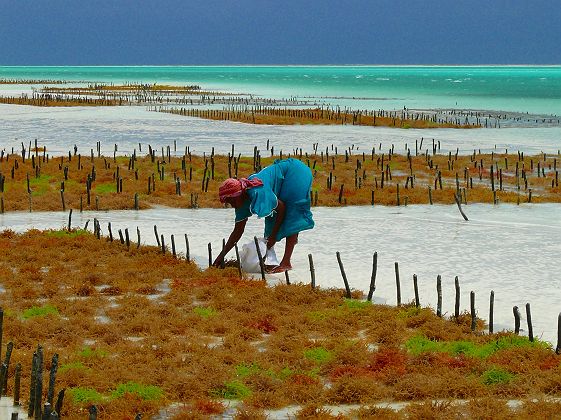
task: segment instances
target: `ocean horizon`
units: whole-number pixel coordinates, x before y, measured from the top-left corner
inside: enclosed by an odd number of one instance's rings
[[[366,109],[466,109],[557,115],[561,114],[561,66],[549,65],[350,65],[226,65],[210,66],[196,65],[66,66],[0,66],[0,79],[61,80],[73,82],[128,83],[194,84],[200,85],[202,89],[214,90],[232,94],[255,95],[274,99],[292,97],[312,99],[321,104]],[[4,84],[3,92],[23,88]]]

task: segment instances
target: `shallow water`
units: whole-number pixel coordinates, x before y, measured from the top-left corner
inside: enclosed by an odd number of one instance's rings
[[[314,144],[319,144],[318,151],[325,151],[325,147],[337,146],[341,154],[345,148],[354,146],[354,152],[370,154],[373,146],[378,151],[387,152],[394,143],[396,153],[405,153],[405,144],[415,151],[415,139],[419,142],[424,138],[421,153],[432,146],[432,139],[441,144],[441,153],[455,152],[458,147],[461,154],[471,154],[475,148],[485,153],[494,150],[502,153],[507,149],[511,152],[518,150],[531,154],[543,152],[556,153],[561,149],[561,127],[512,128],[490,129],[399,129],[383,127],[337,126],[284,126],[254,125],[224,121],[213,121],[148,111],[143,107],[103,107],[44,108],[10,105],[0,105],[0,149],[20,151],[22,142],[27,146],[37,138],[39,145],[46,145],[48,154],[55,155],[66,154],[74,145],[78,145],[78,153],[89,155],[91,149],[96,149],[96,143],[100,140],[102,153],[111,156],[117,143],[119,154],[131,153],[142,144],[142,153],[147,153],[148,143],[157,150],[170,146],[174,152],[174,140],[177,154],[183,154],[187,145],[194,154],[210,153],[214,146],[216,153],[227,154],[234,143],[236,154],[252,155],[254,146],[258,147],[265,156],[268,138],[277,155],[282,150],[285,156],[298,147],[310,153]]]
[[[287,98],[296,96],[318,98],[333,104],[363,109],[369,109],[440,108],[487,109],[549,114],[558,113],[561,108],[561,67],[557,66],[90,66],[0,67],[0,78],[48,79],[116,83],[134,82],[138,83],[183,84],[198,84],[204,89],[212,89],[236,93],[247,93],[277,98]]]
[[[556,342],[557,317],[561,309],[561,289],[558,282],[561,269],[561,205],[556,204],[491,206],[472,204],[464,207],[470,221],[464,222],[455,206],[421,205],[402,207],[383,207],[313,208],[316,229],[301,234],[293,259],[294,270],[289,273],[293,282],[310,283],[308,253],[312,253],[316,272],[316,283],[323,288],[335,287],[342,288],[343,284],[335,254],[339,250],[351,288],[367,291],[370,284],[373,252],[378,252],[378,266],[375,299],[395,305],[396,293],[394,263],[398,261],[403,303],[414,300],[412,274],[418,275],[421,304],[436,307],[436,276],[442,275],[443,297],[443,312],[454,314],[454,277],[458,276],[461,283],[461,310],[469,310],[469,295],[472,290],[476,293],[476,308],[480,317],[488,320],[489,294],[492,289],[495,293],[495,331],[514,326],[512,307],[517,304],[522,314],[522,328],[526,331],[525,304],[530,302],[535,335],[551,342]],[[211,242],[216,254],[224,238],[228,236],[233,225],[233,211],[226,209],[202,209],[194,210],[165,208],[141,211],[86,212],[73,214],[73,226],[83,227],[88,219],[91,231],[94,217],[100,220],[103,234],[107,235],[107,223],[111,221],[114,237],[118,230],[128,228],[132,242],[136,242],[136,227],[140,229],[142,243],[155,245],[154,224],[170,246],[170,235],[174,234],[178,252],[185,252],[184,233],[189,235],[191,255],[202,267],[208,266],[207,244]],[[68,213],[55,212],[0,214],[0,229],[8,228],[21,232],[31,228],[60,228],[68,224]],[[263,222],[251,217],[241,244],[262,234]],[[284,282],[284,275],[267,276],[269,283]],[[278,245],[277,254],[282,255],[283,243]]]

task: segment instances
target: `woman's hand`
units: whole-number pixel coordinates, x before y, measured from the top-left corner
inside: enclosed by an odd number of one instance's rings
[[[235,223],[234,228],[229,238],[221,252],[217,256],[212,265],[215,267],[223,268],[224,259],[227,254],[235,245],[241,237],[244,231],[247,219],[240,221]]]
[[[274,235],[272,235],[267,238],[267,249],[269,249],[273,247],[276,243],[277,242]]]

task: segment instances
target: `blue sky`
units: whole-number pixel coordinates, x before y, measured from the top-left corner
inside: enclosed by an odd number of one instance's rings
[[[186,65],[241,64],[561,64],[561,3],[557,0],[447,0],[386,0],[307,0],[204,0],[0,0],[0,65],[115,65],[182,64]]]

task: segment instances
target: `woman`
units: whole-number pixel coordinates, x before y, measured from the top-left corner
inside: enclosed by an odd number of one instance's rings
[[[312,174],[310,169],[297,159],[290,158],[283,160],[276,160],[273,165],[268,166],[256,174],[251,175],[248,179],[243,178],[239,179],[230,178],[223,182],[219,189],[219,197],[221,202],[230,204],[235,209],[236,215],[234,228],[227,241],[224,248],[214,261],[213,265],[219,267],[222,263],[225,256],[239,240],[243,234],[248,217],[255,213],[259,218],[265,218],[265,231],[264,235],[267,240],[267,249],[273,247],[276,242],[286,238],[286,243],[284,255],[279,265],[268,270],[269,273],[281,273],[291,269],[291,257],[298,238],[298,232],[314,228],[314,223],[310,209],[310,190],[312,182]]]

